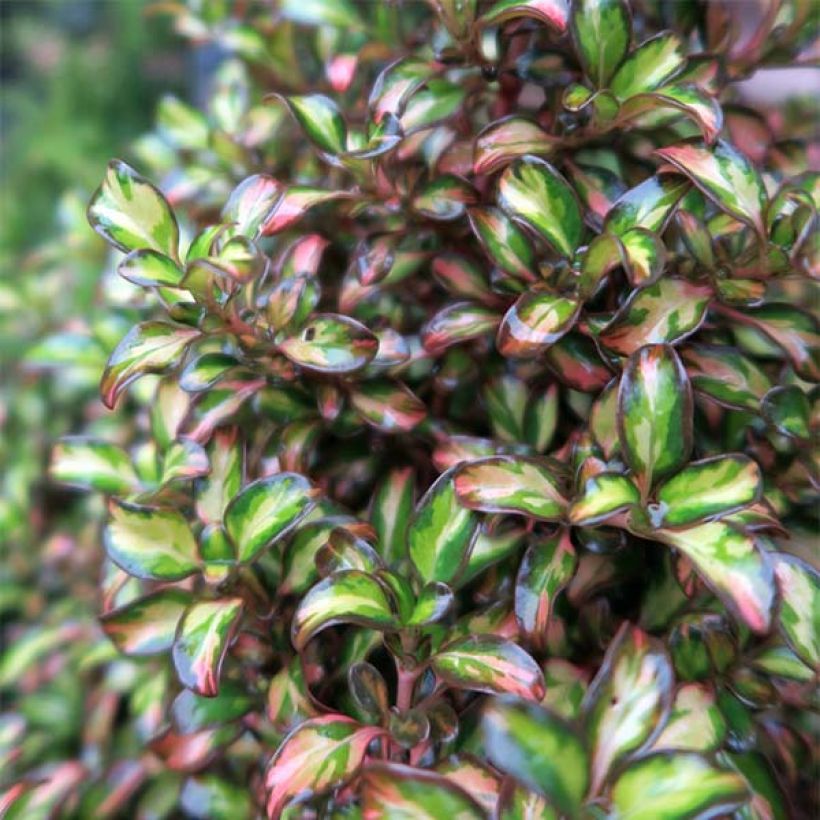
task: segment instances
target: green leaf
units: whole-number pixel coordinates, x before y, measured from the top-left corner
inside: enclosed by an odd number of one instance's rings
[[[174,664],[180,681],[184,686],[205,697],[214,697],[218,693],[221,668],[240,621],[245,604],[241,598],[228,598],[218,600],[197,602],[187,610],[179,626],[172,652]]]
[[[119,274],[128,281],[144,287],[178,287],[183,276],[183,272],[179,265],[169,257],[152,249],[140,249],[131,252],[120,262],[117,269]]]
[[[139,578],[161,580],[179,580],[199,570],[196,541],[185,518],[175,510],[141,506],[112,499],[109,504],[110,519],[104,533],[104,542],[107,553],[115,563],[131,575]]]
[[[487,335],[495,331],[500,321],[500,316],[495,310],[469,302],[456,302],[442,309],[425,324],[421,331],[421,338],[425,350],[432,354],[439,354],[452,345],[467,341]]]
[[[171,707],[171,715],[175,726],[180,733],[187,734],[238,720],[254,708],[254,699],[240,685],[224,680],[220,685],[218,694],[213,697],[204,697],[195,693],[190,689],[183,689],[175,698]]]
[[[678,35],[670,32],[663,32],[647,40],[631,52],[615,73],[609,87],[619,100],[625,100],[637,94],[654,90],[684,68],[686,61],[686,50]]]
[[[427,414],[425,404],[402,383],[385,380],[375,380],[362,383],[349,393],[352,406],[369,424],[386,433],[409,432],[424,420]]]
[[[545,685],[541,670],[530,655],[513,642],[491,635],[477,635],[459,639],[444,646],[431,660],[432,670],[449,685],[456,688],[499,694],[506,693],[526,699],[538,701],[544,695]]]
[[[526,155],[549,155],[554,150],[558,140],[545,132],[542,128],[525,118],[517,116],[508,116],[485,127],[476,138],[473,160],[473,172],[477,175],[492,173],[516,158]]]
[[[735,408],[757,411],[764,396],[771,386],[769,379],[755,362],[736,351],[725,346],[714,346],[698,344],[684,347],[681,352],[681,356],[695,390],[708,396],[724,406]]]
[[[567,4],[562,0],[499,0],[479,18],[478,23],[479,27],[498,26],[508,21],[523,18],[533,19],[552,28],[559,33],[563,33],[567,29],[568,15]]]
[[[710,458],[689,465],[659,487],[657,493],[660,519],[665,526],[681,526],[734,512],[759,500],[762,494],[762,477],[757,463],[741,453]]]
[[[455,820],[485,820],[486,814],[478,803],[466,792],[442,775],[426,770],[395,763],[377,762],[367,767],[362,776],[361,797],[364,817],[379,817],[412,818],[416,820],[439,820],[446,817]]]
[[[229,504],[224,513],[225,527],[236,547],[238,561],[243,562],[252,561],[276,540],[282,537],[301,521],[313,507],[317,492],[303,475],[292,473],[280,473],[256,481],[244,488]]]
[[[419,594],[410,616],[406,622],[408,626],[417,626],[431,624],[440,620],[452,610],[455,598],[452,591],[447,585],[440,582],[435,582],[424,586]]]
[[[281,98],[286,102],[295,118],[310,140],[323,151],[335,155],[345,152],[347,145],[347,128],[344,118],[335,102],[326,96],[319,94],[291,96]]]
[[[457,253],[443,253],[438,255],[433,259],[431,270],[435,278],[448,292],[461,299],[472,299],[489,304],[495,304],[497,300],[496,295],[492,293],[487,275],[478,265],[470,259]]]
[[[222,211],[221,218],[223,222],[233,224],[235,233],[253,239],[259,234],[261,227],[265,222],[283,193],[284,187],[271,176],[257,174],[246,178],[233,190]],[[210,256],[209,252],[204,256]]]
[[[820,574],[815,569],[796,557],[783,553],[776,553],[772,557],[777,585],[780,591],[781,604],[778,614],[778,625],[787,642],[798,656],[802,660],[817,672],[820,667]]]
[[[179,797],[180,806],[187,816],[204,820],[249,820],[254,816],[250,793],[244,788],[212,774],[205,774],[188,778],[183,785]]]
[[[111,443],[84,437],[62,437],[54,449],[49,472],[51,480],[85,489],[90,489],[117,495],[126,495],[137,490],[140,484],[129,455],[120,447]]]
[[[161,372],[176,363],[190,343],[200,335],[199,331],[191,328],[160,321],[150,321],[135,325],[117,346],[110,356],[103,374],[100,385],[102,400],[107,407],[113,408],[121,392],[130,384],[144,374]]]
[[[209,128],[207,120],[203,113],[194,107],[190,106],[171,94],[167,94],[162,96],[157,106],[156,121],[159,132],[171,142],[182,149],[191,150],[207,149],[209,140]]]
[[[499,181],[498,200],[500,207],[515,219],[528,225],[538,233],[561,255],[571,258],[580,244],[584,229],[580,207],[574,190],[552,165],[534,157],[526,157],[514,161],[502,174]]]
[[[574,0],[571,7],[570,26],[576,51],[586,74],[597,88],[605,88],[628,51],[631,39],[631,23],[628,5],[622,0]]]
[[[159,190],[124,162],[114,159],[109,163],[104,180],[93,196],[89,204],[87,214],[89,222],[95,231],[115,247],[127,253],[142,248],[150,248],[177,261],[179,230],[175,217],[169,205]]]
[[[645,496],[656,479],[675,470],[687,461],[692,447],[692,395],[686,372],[673,349],[666,345],[650,345],[640,349],[630,357],[623,371],[618,394],[618,429],[622,452]]]
[[[268,817],[278,817],[286,804],[298,795],[320,794],[329,788],[339,786],[351,778],[361,766],[370,743],[385,732],[382,728],[362,725],[345,715],[328,714],[303,722],[287,736],[277,750],[268,767],[265,778]]]
[[[430,127],[451,117],[459,110],[466,96],[466,89],[461,85],[442,78],[432,78],[426,83],[424,88],[411,96],[401,117],[400,122],[401,129],[408,135]],[[383,118],[383,122],[388,118]]]
[[[525,634],[539,645],[545,645],[551,616],[557,595],[571,581],[577,566],[577,557],[567,529],[563,529],[558,535],[536,541],[527,548],[518,571],[515,584],[514,611],[519,625]]]
[[[372,87],[368,102],[373,122],[379,124],[384,117],[392,114],[398,116],[403,112],[409,98],[413,94],[436,73],[436,68],[431,62],[413,57],[405,57],[391,63],[380,73]]]
[[[132,601],[102,615],[100,619],[103,630],[119,650],[129,656],[153,655],[165,652],[172,647],[178,624],[183,614],[192,601],[192,595],[187,591],[171,587],[167,587]]]
[[[387,685],[383,677],[376,667],[367,662],[357,662],[351,666],[348,672],[348,683],[351,696],[359,708],[367,715],[375,720],[383,717],[389,714],[389,706]]]
[[[581,295],[588,298],[595,294],[603,278],[612,270],[623,264],[624,249],[618,237],[611,234],[605,233],[596,236],[583,252],[581,257],[580,272],[578,284]]]
[[[672,704],[674,680],[672,665],[662,645],[638,628],[625,624],[609,646],[602,664],[585,697],[583,707],[586,731],[591,747],[591,788],[593,793],[599,792],[612,768],[626,757],[647,746],[662,729]]]
[[[487,755],[492,764],[548,798],[561,814],[571,817],[577,817],[589,783],[588,758],[583,742],[570,725],[540,706],[507,697],[492,700],[485,708],[481,723]]]
[[[309,370],[321,373],[346,373],[360,369],[373,359],[377,352],[379,344],[376,336],[361,323],[346,316],[331,314],[316,314],[307,322],[298,335],[287,338],[279,346],[280,351],[296,364]]]
[[[302,651],[312,637],[327,627],[341,623],[351,623],[379,630],[397,629],[399,624],[385,588],[373,577],[358,570],[345,570],[329,576],[312,588],[302,600],[295,612],[291,628],[292,641],[297,651]]]
[[[690,187],[689,182],[677,175],[668,174],[649,177],[637,186],[627,191],[618,198],[606,215],[604,230],[619,236],[634,228],[642,228],[657,234],[662,233],[673,214],[678,203]]]
[[[288,188],[277,201],[262,226],[260,232],[264,236],[279,233],[293,226],[313,207],[336,200],[348,198],[350,194],[346,191],[331,191],[304,185],[293,185]]]
[[[537,453],[544,453],[548,448],[554,436],[558,420],[558,385],[554,383],[530,398],[526,408],[524,422],[524,438],[533,448]]]
[[[407,535],[407,548],[409,557],[419,577],[425,582],[439,581],[450,584],[466,564],[474,541],[479,531],[479,517],[459,504],[453,480],[454,470],[449,470],[441,475],[422,497],[412,517]]]
[[[798,439],[809,440],[812,434],[810,422],[811,418],[811,406],[808,398],[803,390],[796,385],[777,386],[765,394],[761,407],[762,415],[781,434]]]
[[[414,505],[415,489],[415,473],[411,467],[395,467],[385,474],[372,495],[369,517],[378,536],[378,541],[383,556],[388,563],[393,563],[404,555],[406,535]]]
[[[586,480],[582,492],[573,502],[569,512],[569,519],[572,524],[579,526],[593,526],[605,521],[610,517],[640,503],[641,495],[634,482],[627,476],[612,472],[603,472],[592,476]]]
[[[515,456],[493,456],[464,464],[456,469],[454,483],[459,502],[468,508],[493,513],[518,513],[547,521],[560,519],[567,504],[560,487],[547,462],[538,459]]]
[[[717,705],[713,689],[703,684],[692,683],[679,686],[674,700],[668,723],[652,745],[653,751],[688,751],[709,752],[717,750],[722,744],[726,733],[726,723]]]
[[[654,537],[677,548],[691,560],[702,577],[730,609],[753,631],[763,633],[769,629],[775,595],[774,581],[771,563],[762,552],[751,535],[741,533],[722,521],[714,521],[681,530],[656,530]]]
[[[696,144],[684,144],[657,149],[656,153],[687,176],[722,210],[739,220],[753,227],[762,238],[766,235],[763,217],[767,204],[766,190],[759,173],[747,158],[727,142],[719,139],[711,150]]]
[[[668,754],[662,752],[647,756],[634,763],[622,773],[612,787],[612,804],[619,817],[628,817],[632,820],[656,820],[660,817],[706,817],[729,813],[743,804],[748,794],[744,779],[738,773],[720,770],[699,754],[683,752]]]
[[[624,305],[598,337],[607,348],[621,355],[629,356],[645,345],[654,345],[676,342],[694,332],[704,320],[712,295],[711,287],[693,284],[685,280],[665,277],[653,285],[633,293]]]
[[[524,232],[498,208],[484,207],[469,209],[469,220],[473,230],[491,261],[507,274],[524,282],[536,282],[535,272],[537,268],[535,253],[531,242]]]
[[[499,328],[496,343],[500,354],[509,357],[529,357],[538,355],[569,331],[575,322],[581,307],[577,299],[560,296],[546,292],[532,290],[520,297],[509,309],[503,319]]]

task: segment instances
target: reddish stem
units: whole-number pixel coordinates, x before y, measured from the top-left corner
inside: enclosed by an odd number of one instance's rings
[[[414,670],[406,670],[402,668],[399,661],[397,659],[397,669],[398,681],[396,705],[400,712],[407,712],[412,706],[412,698],[415,681],[418,673]]]

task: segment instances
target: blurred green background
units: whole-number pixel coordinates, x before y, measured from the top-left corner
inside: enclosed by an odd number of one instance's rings
[[[0,265],[9,274],[20,254],[39,244],[54,229],[59,196],[70,187],[90,194],[98,183],[109,157],[127,155],[129,142],[151,125],[156,99],[161,91],[181,91],[186,73],[185,51],[171,32],[167,17],[150,13],[150,3],[143,0],[0,0],[0,150],[2,218],[0,222]]]

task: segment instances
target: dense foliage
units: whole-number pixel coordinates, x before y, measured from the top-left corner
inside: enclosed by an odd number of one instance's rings
[[[798,0],[773,1],[750,34],[719,3],[606,0],[434,0],[428,4],[300,0],[166,4],[182,34],[234,54],[219,68],[206,112],[169,96],[160,103],[157,129],[134,148],[140,170],[113,160],[88,207],[88,220],[116,251],[102,280],[107,304],[31,349],[26,365],[50,376],[87,426],[56,444],[50,463],[52,505],[65,509],[38,550],[13,547],[2,585],[7,647],[0,664],[5,713],[0,717],[1,809],[10,818],[492,817],[777,818],[815,813],[820,577],[814,563],[820,346],[815,315],[820,177],[811,171],[806,108],[758,112],[738,104],[734,85],[761,67],[799,63],[812,43],[811,6]],[[1,508],[10,533],[27,530],[24,497]],[[101,403],[90,396],[89,375],[101,373]],[[93,491],[80,502],[59,485]]]

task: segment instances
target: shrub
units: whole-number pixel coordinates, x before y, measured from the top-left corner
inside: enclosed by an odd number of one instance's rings
[[[102,402],[118,415],[56,445],[51,479],[108,497],[97,540],[93,501],[81,534],[60,551],[70,586],[42,613],[19,615],[0,681],[14,695],[1,735],[15,778],[2,800],[10,816],[267,817],[781,817],[813,813],[820,583],[811,552],[816,496],[817,298],[817,177],[789,116],[739,106],[734,85],[762,66],[799,61],[812,35],[807,5],[775,4],[748,37],[719,4],[563,0],[439,0],[428,5],[283,0],[277,12],[260,3],[175,6],[180,31],[219,43],[238,57],[221,67],[207,113],[168,97],[159,107],[158,132],[140,141],[136,152],[165,193],[124,162],[112,161],[87,210],[90,223],[119,253],[116,270],[133,287],[118,298],[119,316],[135,320],[109,357],[101,379]],[[104,554],[96,597],[103,636],[89,619],[94,558]]]

